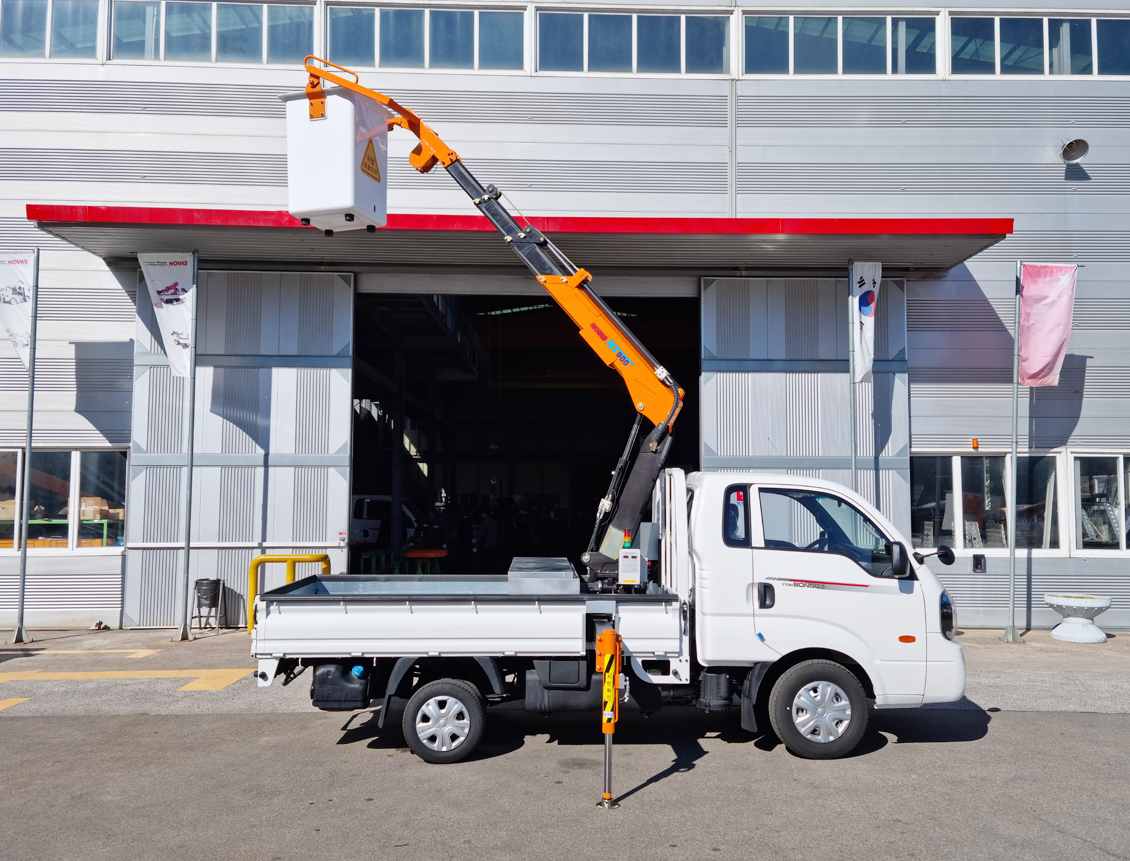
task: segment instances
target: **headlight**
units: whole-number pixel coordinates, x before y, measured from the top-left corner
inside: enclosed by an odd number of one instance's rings
[[[940,599],[940,626],[942,634],[949,640],[954,640],[957,626],[955,607],[952,600],[946,591],[942,591]]]

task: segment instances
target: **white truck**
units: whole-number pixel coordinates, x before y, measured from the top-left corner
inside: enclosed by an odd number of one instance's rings
[[[590,587],[565,559],[517,559],[506,577],[316,576],[258,596],[253,647],[260,687],[282,674],[285,683],[312,666],[311,700],[321,709],[357,710],[379,701],[381,726],[393,695],[408,699],[401,724],[408,746],[429,763],[452,763],[469,755],[482,737],[486,706],[519,699],[536,712],[600,710],[601,684],[594,665],[594,636],[610,625],[623,637],[624,671],[623,703],[647,713],[678,702],[716,713],[738,705],[743,728],[756,732],[766,721],[789,749],[806,758],[836,758],[851,752],[865,733],[869,704],[886,709],[958,700],[965,690],[964,658],[955,641],[954,607],[939,581],[888,520],[865,500],[845,487],[816,479],[746,473],[691,473],[666,469],[652,494],[651,520],[641,524],[633,541],[642,561],[640,584]],[[953,557],[944,547],[938,554],[947,564]]]

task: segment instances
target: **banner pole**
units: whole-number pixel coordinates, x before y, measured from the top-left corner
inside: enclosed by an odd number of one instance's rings
[[[192,640],[189,617],[190,583],[190,544],[191,538],[194,438],[196,354],[198,294],[198,252],[194,250],[192,256],[192,282],[191,321],[189,337],[189,347],[186,401],[187,420],[186,445],[186,465],[183,567],[182,616],[180,627],[173,642]]]
[[[37,323],[37,306],[39,271],[39,247],[32,250],[33,266],[30,301],[29,347],[28,356],[28,397],[26,421],[26,435],[21,492],[21,527],[17,620],[11,643],[16,644],[33,642],[25,629],[25,609],[27,550],[30,510],[30,483],[33,428]]]
[[[852,490],[858,492],[857,471],[857,438],[855,364],[855,324],[853,312],[854,290],[852,280],[854,276],[854,260],[848,259],[848,302],[849,322],[848,326],[849,342],[849,380],[850,434],[851,458],[851,484]]]
[[[1019,349],[1022,277],[1022,262],[1017,260],[1015,287],[1014,318],[1014,349],[1012,407],[1011,456],[1009,475],[1009,495],[1007,499],[1007,534],[1009,545],[1009,624],[1001,638],[1005,643],[1024,643],[1016,628],[1015,594],[1016,588],[1016,537],[1015,533],[1016,509],[1018,413],[1018,401]]]

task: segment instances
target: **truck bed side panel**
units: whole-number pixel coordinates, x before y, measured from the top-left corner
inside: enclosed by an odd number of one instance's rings
[[[259,656],[284,655],[309,657],[427,655],[452,656],[516,655],[520,656],[581,655],[585,653],[585,603],[579,602],[562,603],[510,600],[501,601],[457,599],[439,602],[387,601],[380,602],[320,601],[300,602],[266,602],[266,613],[260,612],[253,652]]]

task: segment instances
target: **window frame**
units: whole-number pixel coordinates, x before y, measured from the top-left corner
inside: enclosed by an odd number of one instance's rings
[[[33,448],[33,452],[70,452],[70,483],[68,503],[67,547],[27,547],[29,556],[96,555],[124,555],[128,545],[128,515],[130,504],[130,449],[121,447],[47,448]],[[82,456],[89,452],[93,453],[112,452],[124,452],[126,456],[124,498],[122,502],[127,515],[123,523],[123,544],[100,547],[83,547],[79,545],[79,532],[80,518],[75,514],[80,510]],[[0,548],[0,558],[18,557],[20,553],[20,539],[22,535],[24,452],[23,448],[0,447],[0,453],[16,453],[15,511],[13,544],[12,548]]]
[[[317,2],[246,2],[242,0],[186,0],[157,0],[159,8],[158,31],[159,35],[158,56],[152,60],[126,57],[115,57],[113,53],[114,27],[114,6],[119,2],[130,2],[130,0],[100,0],[100,51],[105,58],[104,63],[155,64],[173,63],[181,65],[218,66],[225,68],[253,68],[263,66],[273,68],[301,68],[301,61],[282,63],[269,62],[269,34],[270,30],[269,9],[273,6],[302,7],[312,9],[311,30],[311,51],[317,55],[325,41],[319,19]],[[166,55],[166,22],[167,6],[168,2],[204,2],[211,6],[211,60],[167,60]],[[261,7],[261,51],[259,61],[242,62],[217,60],[218,38],[218,5],[236,5],[257,6]],[[358,5],[354,4],[334,4],[339,5]]]
[[[740,20],[741,10],[734,7],[712,7],[696,8],[674,7],[647,7],[611,5],[604,7],[576,6],[545,6],[533,4],[529,7],[533,13],[526,18],[532,21],[532,55],[529,59],[530,75],[565,77],[573,76],[620,77],[624,76],[665,79],[685,78],[704,79],[729,79],[740,76],[739,52],[734,50],[739,41],[734,34],[735,20]],[[582,69],[577,71],[542,70],[540,66],[540,31],[536,19],[543,12],[554,14],[582,14]],[[632,34],[631,41],[632,63],[631,71],[607,72],[589,71],[589,15],[624,15],[632,18]],[[640,16],[678,17],[680,33],[680,72],[638,72],[638,20]],[[724,71],[716,73],[686,71],[686,57],[687,17],[727,18],[728,56]]]
[[[107,55],[105,33],[107,29],[106,21],[113,0],[95,0],[97,7],[94,46],[94,56],[86,57],[66,57],[61,60],[69,63],[104,64]],[[47,4],[44,35],[44,56],[0,56],[0,63],[32,63],[47,62],[58,59],[52,58],[52,39],[54,11],[54,0],[46,0]]]
[[[315,35],[316,49],[320,50],[330,59],[329,17],[331,8],[374,8],[374,65],[357,65],[358,69],[376,69],[417,74],[445,74],[526,75],[530,71],[531,38],[536,46],[536,31],[531,35],[531,19],[536,19],[536,8],[530,5],[496,5],[488,3],[436,2],[424,4],[400,3],[348,2],[325,2],[320,20],[320,29],[323,36],[320,49],[318,48],[317,29]],[[423,44],[424,65],[420,67],[382,65],[380,48],[381,26],[381,10],[417,9],[424,12]],[[480,69],[480,17],[481,12],[508,12],[522,15],[522,49],[523,59],[521,68],[501,69]],[[473,64],[469,68],[431,67],[431,12],[466,11],[473,12]],[[527,14],[534,8],[534,15]]]
[[[1098,29],[1098,20],[1130,20],[1130,13],[1111,11],[1102,13],[1070,10],[1017,11],[990,8],[982,10],[967,9],[945,10],[945,36],[946,76],[962,80],[1009,79],[1026,80],[1049,78],[1057,80],[1130,80],[1130,75],[1101,75],[1099,70]],[[957,18],[991,18],[994,22],[995,50],[995,74],[954,73],[952,69],[951,38],[951,21]],[[1042,74],[1022,75],[1002,74],[1001,66],[1000,24],[1001,18],[1028,18],[1042,20],[1044,70]],[[1091,37],[1091,72],[1082,74],[1052,74],[1051,65],[1049,22],[1054,19],[1090,21]]]
[[[815,7],[802,9],[759,9],[741,8],[736,16],[738,33],[737,70],[736,77],[744,79],[776,79],[833,80],[843,78],[854,80],[880,80],[889,79],[928,80],[946,77],[944,70],[948,70],[948,63],[943,66],[939,58],[943,49],[942,30],[946,30],[944,49],[948,52],[948,27],[946,10],[942,8],[908,11],[882,9],[870,10],[866,7],[849,10],[846,14],[842,8],[832,9]],[[747,73],[745,68],[746,36],[745,17],[783,17],[788,19],[788,73]],[[837,19],[837,73],[808,74],[795,72],[795,19],[799,17],[831,17]],[[894,18],[935,18],[935,71],[931,73],[896,73],[893,68],[891,52],[893,22]],[[886,18],[886,69],[885,73],[843,73],[844,18]]]
[[[1070,488],[1070,515],[1068,525],[1071,555],[1086,558],[1124,558],[1130,556],[1130,544],[1127,540],[1126,530],[1128,521],[1126,507],[1127,476],[1125,471],[1130,458],[1130,452],[1120,452],[1107,449],[1079,448],[1069,448],[1066,453],[1069,473],[1066,482]],[[1118,507],[1120,520],[1119,526],[1120,548],[1080,548],[1076,546],[1077,537],[1076,514],[1077,501],[1080,490],[1076,479],[1075,460],[1081,457],[1093,457],[1114,458],[1117,464],[1120,498]]]
[[[857,503],[842,494],[824,488],[804,487],[789,483],[771,483],[761,482],[751,486],[757,490],[759,517],[760,544],[754,545],[754,549],[779,552],[818,554],[824,556],[838,556],[849,560],[869,576],[879,580],[890,580],[896,578],[875,573],[864,566],[861,562],[850,555],[829,550],[809,549],[805,547],[767,547],[761,494],[763,490],[776,491],[794,491],[824,496],[834,499],[847,506],[879,532],[891,548],[893,557],[893,545],[900,542],[880,524],[862,510]],[[866,549],[854,544],[851,545],[861,550]],[[916,574],[912,574],[909,579],[917,579]]]
[[[722,501],[721,535],[724,546],[733,549],[751,549],[753,545],[753,538],[751,530],[752,519],[750,510],[751,504],[751,485],[739,483],[726,486]],[[744,524],[746,537],[744,542],[735,542],[728,537],[726,511],[731,493],[736,491],[744,492],[746,498],[743,506],[745,523]]]
[[[1004,486],[1007,506],[1012,504],[1009,494],[1011,489],[1011,450],[999,447],[993,448],[982,446],[975,450],[969,449],[958,451],[951,449],[940,450],[914,449],[909,457],[952,457],[953,493],[955,501],[954,520],[954,542],[949,545],[957,557],[971,557],[975,554],[990,557],[1009,557],[1010,547],[966,547],[964,532],[964,499],[960,457],[1004,457]],[[1016,547],[1017,555],[1030,554],[1034,557],[1063,557],[1080,555],[1073,551],[1074,543],[1073,527],[1069,528],[1074,521],[1074,504],[1073,489],[1069,494],[1069,485],[1073,485],[1073,479],[1065,474],[1071,463],[1067,449],[1018,451],[1017,457],[1051,457],[1055,459],[1057,474],[1055,497],[1058,514],[1058,548],[1038,548]],[[938,548],[914,547],[917,552],[929,552]],[[1095,551],[1102,556],[1118,551]],[[1014,537],[1009,535],[1009,543]]]

